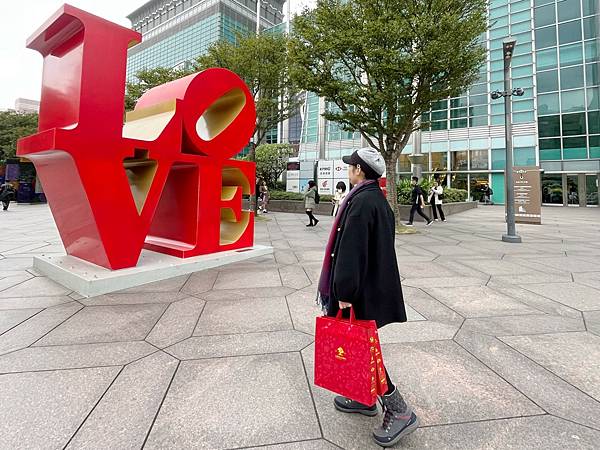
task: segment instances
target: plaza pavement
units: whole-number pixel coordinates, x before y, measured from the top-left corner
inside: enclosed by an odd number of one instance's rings
[[[305,229],[303,215],[272,214],[257,223],[257,242],[274,246],[275,255],[86,300],[31,270],[32,255],[63,251],[47,206],[14,206],[0,214],[0,449],[222,449],[257,448],[289,450],[344,449],[375,449],[369,430],[380,420],[342,414],[332,409],[332,394],[312,385],[315,289],[331,218],[324,218],[316,229]],[[388,326],[381,331],[385,360],[394,380],[421,417],[422,427],[397,447],[411,449],[598,449],[600,438],[600,209],[543,208],[544,225],[518,225],[522,245],[501,243],[503,208],[483,206],[427,228],[418,224],[419,234],[398,236],[397,252],[410,322]]]

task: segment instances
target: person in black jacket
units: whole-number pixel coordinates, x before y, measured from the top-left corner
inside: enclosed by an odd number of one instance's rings
[[[415,212],[422,216],[426,221],[427,226],[431,225],[433,222],[423,211],[425,205],[424,198],[424,194],[422,189],[417,182],[419,181],[418,177],[413,176],[411,179],[411,184],[413,187],[411,194],[411,208],[409,221],[404,225],[413,227],[413,223]]]
[[[7,211],[11,200],[15,200],[15,192],[16,192],[14,188],[11,184],[7,182],[0,186],[0,201],[3,205],[3,210]]]
[[[327,315],[335,317],[339,310],[353,307],[357,320],[375,320],[379,328],[394,322],[403,322],[407,321],[394,244],[396,225],[394,215],[377,182],[386,168],[380,153],[370,148],[364,148],[354,152],[351,156],[344,158],[344,162],[349,165],[349,180],[354,186],[342,204],[334,223],[328,243],[319,285],[319,299]],[[372,432],[374,439],[380,446],[391,446],[418,427],[418,418],[395,387],[386,369],[388,392],[383,396],[384,414],[383,425]],[[378,414],[376,404],[370,407],[339,395],[334,401],[335,408],[343,412],[374,416]]]

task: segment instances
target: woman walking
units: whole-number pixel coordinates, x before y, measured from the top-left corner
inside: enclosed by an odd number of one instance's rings
[[[378,328],[394,322],[403,322],[407,321],[394,244],[396,227],[394,215],[377,182],[386,168],[380,153],[370,147],[356,150],[351,156],[342,158],[348,166],[349,181],[354,186],[340,206],[329,237],[319,284],[319,301],[328,316],[336,316],[339,310],[352,307],[358,320],[375,320]],[[373,432],[374,441],[381,446],[389,447],[418,428],[419,420],[392,382],[386,369],[388,391],[382,398],[384,413],[382,425]],[[378,415],[377,405],[368,406],[342,396],[334,398],[334,408],[345,413],[357,413],[368,416]]]
[[[433,215],[434,221],[439,221],[438,216],[438,211],[442,221],[444,222],[446,221],[444,213],[442,209],[443,188],[438,181],[434,181],[433,185],[429,193],[428,200],[432,208]]]
[[[269,200],[269,192],[266,181],[262,181],[261,185],[260,186],[260,208],[263,213],[268,213],[267,208]]]
[[[306,226],[311,227],[315,226],[320,222],[313,216],[313,210],[316,206],[317,187],[315,182],[312,180],[308,182],[307,190],[304,194],[305,205],[305,209],[310,221]]]
[[[333,217],[337,216],[338,211],[340,205],[347,196],[346,185],[343,181],[339,181],[336,186],[336,191],[332,200],[334,207],[332,213]]]

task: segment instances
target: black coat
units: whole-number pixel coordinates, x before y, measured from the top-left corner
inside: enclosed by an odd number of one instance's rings
[[[403,322],[407,321],[394,244],[395,238],[395,222],[394,215],[378,184],[373,184],[366,187],[350,199],[341,217],[333,253],[331,284],[331,300],[329,306],[328,315],[335,316],[339,310],[338,301],[351,302],[358,320],[375,320],[379,328],[394,322]]]

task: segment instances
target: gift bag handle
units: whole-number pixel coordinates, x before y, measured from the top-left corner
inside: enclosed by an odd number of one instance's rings
[[[350,323],[356,321],[355,313],[353,308],[351,305],[350,310]],[[342,319],[343,309],[340,308],[336,316],[337,321],[338,320]]]

